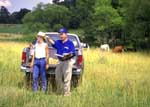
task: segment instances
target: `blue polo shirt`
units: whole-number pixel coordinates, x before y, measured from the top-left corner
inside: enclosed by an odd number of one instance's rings
[[[62,55],[65,53],[72,53],[75,57],[75,49],[74,45],[72,41],[68,40],[67,41],[63,43],[62,40],[58,40],[54,42],[56,43],[52,45],[56,50],[57,48],[57,54]],[[58,56],[59,60],[60,59],[62,58]]]

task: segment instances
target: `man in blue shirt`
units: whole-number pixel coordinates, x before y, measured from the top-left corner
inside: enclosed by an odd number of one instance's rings
[[[62,93],[63,92],[65,97],[70,95],[70,89],[71,85],[70,82],[71,84],[72,71],[73,65],[75,62],[74,55],[75,57],[75,48],[73,42],[69,40],[67,34],[68,32],[66,28],[62,28],[59,30],[60,40],[55,41],[48,37],[47,37],[49,41],[52,45],[57,51],[57,54],[56,54],[59,60],[59,63],[56,68],[55,73],[57,87],[57,91],[58,93]]]

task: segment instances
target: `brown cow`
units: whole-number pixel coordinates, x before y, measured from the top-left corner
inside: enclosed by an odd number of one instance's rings
[[[116,47],[111,50],[115,53],[120,53],[124,52],[124,47],[121,45],[117,46],[114,46]]]

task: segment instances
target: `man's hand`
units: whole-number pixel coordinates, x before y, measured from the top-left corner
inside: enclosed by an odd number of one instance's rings
[[[72,57],[72,53],[71,53],[64,55],[65,56],[61,58],[64,60],[66,60]]]
[[[54,40],[53,40],[48,36],[44,36],[45,41],[46,40],[48,40],[48,42],[52,43],[50,44],[55,44]]]
[[[49,36],[44,36],[44,39],[49,39]]]

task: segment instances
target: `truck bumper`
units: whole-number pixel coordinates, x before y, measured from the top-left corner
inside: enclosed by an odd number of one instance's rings
[[[77,69],[73,68],[72,71],[72,75],[75,75],[80,76],[82,73],[82,69]],[[32,74],[32,69],[27,67],[21,66],[21,71],[26,73],[31,72]],[[55,68],[50,68],[47,70],[47,74],[51,75],[55,75]]]

